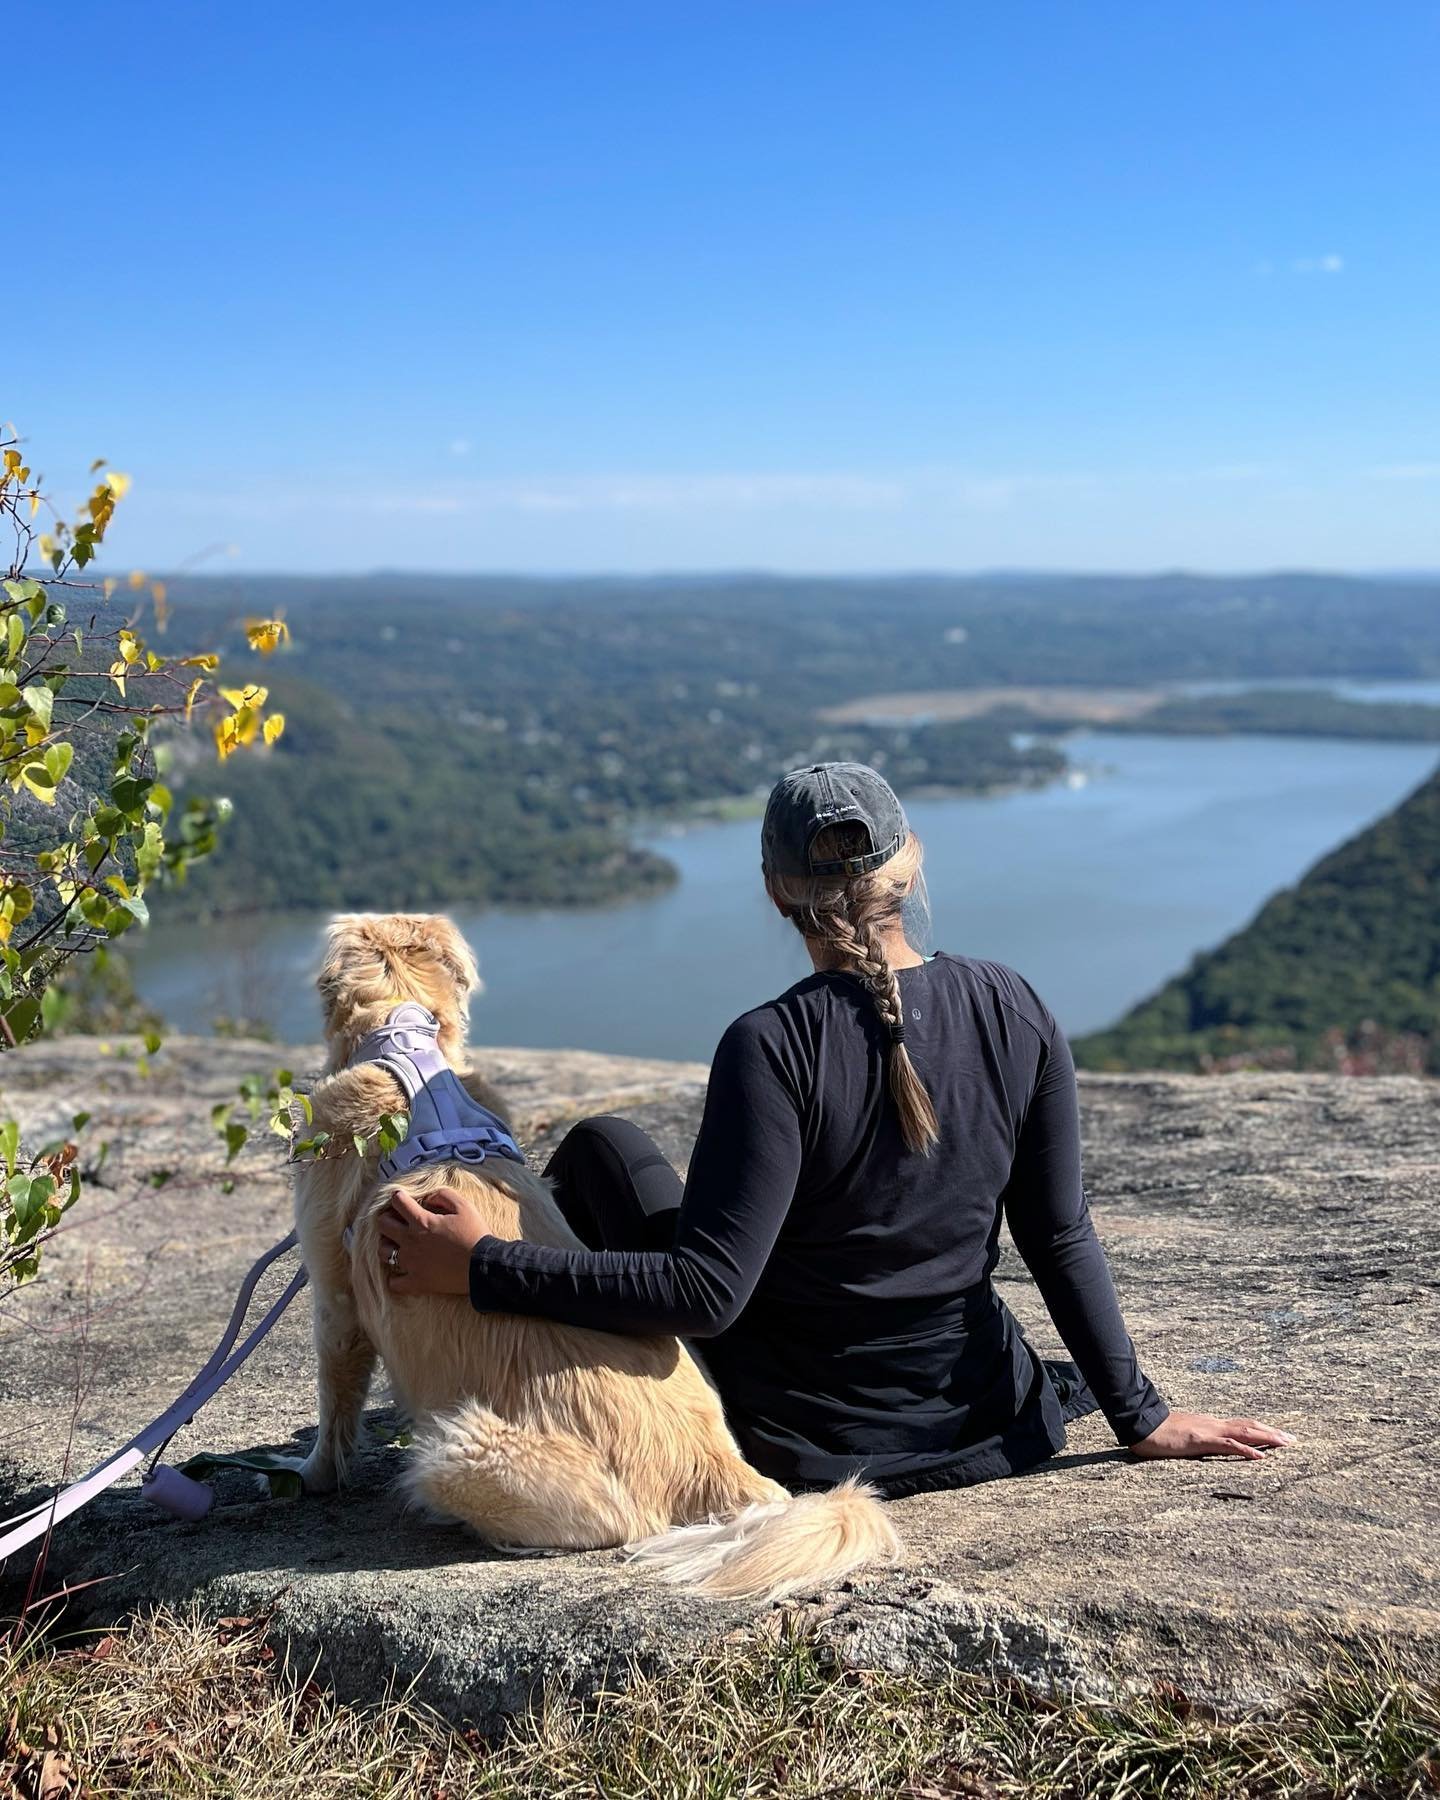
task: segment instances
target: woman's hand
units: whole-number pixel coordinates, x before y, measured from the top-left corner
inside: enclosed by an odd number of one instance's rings
[[[392,1295],[444,1294],[469,1296],[469,1253],[486,1232],[474,1200],[454,1188],[441,1187],[425,1193],[422,1204],[398,1188],[380,1218],[379,1254]]]
[[[1151,1434],[1128,1447],[1133,1455],[1147,1459],[1186,1458],[1216,1455],[1260,1459],[1266,1449],[1293,1445],[1297,1440],[1290,1434],[1247,1417],[1220,1418],[1208,1414],[1173,1410]]]

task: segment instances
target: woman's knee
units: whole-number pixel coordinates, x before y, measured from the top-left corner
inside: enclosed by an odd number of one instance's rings
[[[614,1115],[592,1115],[571,1126],[544,1171],[555,1183],[558,1202],[585,1242],[597,1238],[608,1247],[663,1248],[673,1234],[673,1215],[684,1191],[680,1177],[648,1134],[632,1121]]]

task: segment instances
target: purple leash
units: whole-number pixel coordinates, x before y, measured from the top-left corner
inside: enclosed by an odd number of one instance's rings
[[[50,1499],[6,1522],[0,1541],[0,1560],[48,1532],[55,1524],[79,1510],[152,1453],[156,1455],[243,1364],[307,1282],[307,1273],[302,1266],[256,1327],[232,1350],[243,1327],[256,1284],[269,1265],[297,1244],[294,1230],[257,1260],[245,1278],[226,1330],[206,1363],[169,1408],[83,1478],[62,1489]],[[159,1463],[141,1478],[144,1497],[180,1518],[193,1520],[205,1516],[213,1502],[213,1489]]]

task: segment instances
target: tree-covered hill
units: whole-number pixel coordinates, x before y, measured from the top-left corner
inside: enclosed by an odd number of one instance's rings
[[[1440,1075],[1440,774],[1439,768],[1393,811],[1321,859],[1295,885],[1272,896],[1252,922],[1105,1030],[1074,1040],[1076,1062],[1093,1070],[1226,1068],[1252,1065],[1370,1069],[1426,1069]]]

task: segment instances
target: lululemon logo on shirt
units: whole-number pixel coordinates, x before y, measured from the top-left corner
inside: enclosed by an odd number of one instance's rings
[[[916,1021],[920,1020],[922,1015],[920,1009],[916,1008],[912,1008],[912,1019]]]

